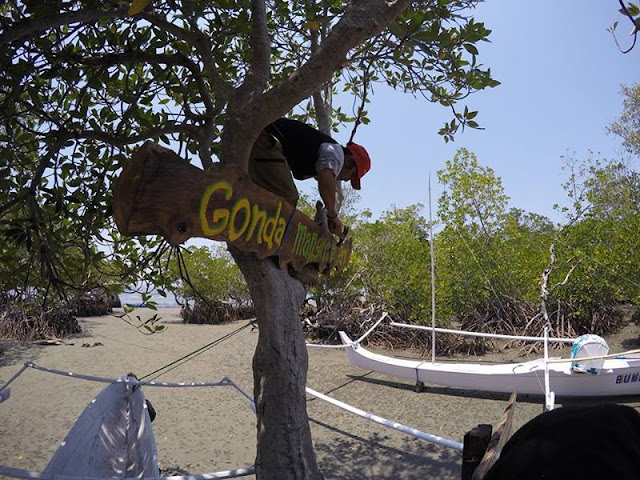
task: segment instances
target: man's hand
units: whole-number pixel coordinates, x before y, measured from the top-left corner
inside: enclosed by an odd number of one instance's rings
[[[328,214],[327,218],[329,231],[333,234],[338,235],[342,239],[343,232],[344,228],[342,223],[338,216],[332,217],[331,218]]]

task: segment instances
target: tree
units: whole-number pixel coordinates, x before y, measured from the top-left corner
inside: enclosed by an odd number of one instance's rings
[[[499,235],[500,243],[498,260],[500,264],[500,271],[509,281],[504,283],[508,289],[505,293],[515,298],[523,300],[536,305],[540,300],[540,292],[539,279],[542,271],[549,265],[549,247],[553,242],[558,232],[553,223],[546,217],[532,213],[528,213],[512,207],[507,213]]]
[[[249,294],[246,284],[233,260],[225,248],[220,245],[212,247],[205,246],[183,250],[181,259],[176,259],[171,265],[172,284],[179,285],[177,292],[181,298],[195,303],[204,302],[214,303],[231,301],[235,306],[247,306],[250,302]]]
[[[565,263],[556,271],[560,279],[564,278],[568,270],[574,268],[566,285],[556,293],[558,297],[569,302],[574,306],[576,322],[581,322],[585,330],[594,331],[602,326],[597,324],[599,311],[621,302],[638,302],[639,292],[636,280],[640,264],[638,234],[640,230],[640,177],[623,163],[591,158],[585,161],[572,163],[572,173],[564,188],[573,202],[572,222],[563,228],[559,236],[557,255]]]
[[[488,272],[494,270],[494,244],[495,236],[501,224],[507,200],[500,179],[496,177],[492,169],[480,165],[475,154],[463,148],[456,152],[453,159],[446,162],[445,168],[437,172],[438,179],[443,185],[445,189],[438,201],[438,215],[445,228],[439,236],[438,247],[438,264],[453,275],[449,277],[440,277],[440,284],[444,286],[443,297],[451,307],[451,311],[470,311],[479,303],[485,305],[491,295],[496,296],[497,292],[494,283]]]
[[[84,0],[41,2],[15,0],[0,9],[0,47],[2,118],[0,146],[10,174],[4,184],[9,194],[0,207],[2,220],[19,217],[24,234],[32,239],[32,258],[43,266],[41,289],[46,296],[52,285],[64,290],[55,266],[61,264],[63,239],[59,225],[71,232],[83,231],[82,242],[107,241],[113,266],[128,284],[154,271],[145,267],[162,258],[166,248],[156,239],[125,240],[112,228],[109,187],[135,146],[150,138],[173,146],[183,155],[196,156],[205,170],[218,162],[246,169],[251,145],[265,126],[311,97],[321,125],[338,78],[350,92],[366,97],[360,86],[380,80],[452,108],[454,118],[441,132],[448,141],[461,125],[476,128],[475,111],[456,111],[455,104],[474,91],[498,84],[477,62],[477,44],[487,39],[489,31],[463,10],[475,6],[476,0],[434,0],[426,2],[367,0],[355,2],[331,0],[295,2],[254,0],[134,2],[134,10],[119,0]],[[269,261],[232,250],[233,257],[246,278],[257,313],[260,335],[254,359],[254,390],[258,421],[257,478],[320,478],[312,447],[305,403],[307,355],[297,312],[305,293],[303,286]],[[104,254],[98,251],[90,256],[90,265],[102,265]],[[353,119],[334,111],[338,122]]]
[[[640,155],[640,83],[633,86],[622,86],[623,104],[623,111],[620,117],[609,125],[608,130],[622,138],[623,144],[629,152],[636,155]]]
[[[481,166],[475,154],[461,148],[438,174],[439,181],[446,187],[439,200],[438,213],[444,227],[435,240],[438,271],[437,280],[438,297],[441,301],[441,312],[444,316],[477,318],[480,322],[487,319],[486,313],[500,321],[515,324],[516,318],[510,318],[507,301],[537,301],[537,280],[548,259],[548,245],[553,241],[554,227],[548,219],[516,209],[506,212],[508,198],[505,194],[501,180],[490,167]]]
[[[445,190],[438,201],[438,214],[444,223],[450,223],[458,228],[470,226],[489,240],[503,219],[508,198],[505,194],[500,180],[491,168],[479,165],[476,155],[463,148],[457,151],[452,160],[446,162],[444,169],[437,172],[439,181],[444,185]]]
[[[429,245],[425,219],[418,213],[422,206],[418,204],[401,209],[395,208],[384,213],[376,222],[359,224],[355,230],[355,244],[352,262],[353,268],[360,272],[352,285],[369,300],[381,304],[389,313],[414,320],[427,318],[430,311],[430,274]]]

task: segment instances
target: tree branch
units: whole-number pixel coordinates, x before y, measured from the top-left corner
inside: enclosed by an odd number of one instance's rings
[[[259,102],[251,102],[245,97],[234,96],[228,107],[228,111],[233,112],[234,119],[228,116],[224,126],[223,149],[221,153],[222,161],[236,164],[246,170],[251,145],[259,133],[260,129],[282,116],[301,101],[310,96],[331,78],[334,73],[344,65],[347,54],[354,48],[369,38],[378,34],[403,10],[411,4],[411,0],[397,0],[392,2],[384,0],[359,0],[350,3],[343,16],[328,35],[320,47],[299,70],[264,94]]]
[[[330,32],[321,46],[297,72],[265,94],[260,111],[255,113],[259,118],[265,117],[267,124],[283,115],[290,109],[302,100],[308,97],[332,76],[334,72],[339,70],[345,62],[347,54],[355,47],[370,38],[378,34],[403,10],[411,4],[411,0],[397,0],[393,2],[382,0],[360,0],[351,3],[340,20]]]
[[[254,108],[262,103],[263,93],[268,81],[270,72],[270,40],[267,25],[266,10],[264,0],[252,0],[251,36],[252,56],[248,71],[242,84],[234,92],[229,101],[226,118],[223,130],[223,151],[221,152],[222,162],[233,161],[246,171],[251,147],[260,130],[269,123],[251,113]],[[258,97],[261,101],[255,101]]]
[[[633,16],[629,11],[622,0],[618,0],[619,3],[621,7],[621,10],[625,16],[627,16],[632,23],[635,27],[635,32],[639,31],[640,29],[640,18],[637,19],[633,17]]]
[[[239,90],[239,94],[260,95],[264,89],[268,81],[270,72],[270,41],[267,23],[266,9],[264,0],[252,0],[252,18],[251,43],[253,54],[247,76],[242,86]]]
[[[121,147],[137,143],[155,137],[179,133],[185,133],[191,135],[199,140],[201,135],[199,128],[193,125],[187,124],[171,124],[164,126],[157,126],[141,132],[137,134],[124,137],[113,135],[102,131],[90,130],[60,131],[51,132],[51,134],[65,140],[75,139],[98,140],[117,147]]]
[[[156,64],[163,64],[169,66],[181,65],[190,71],[196,83],[209,117],[214,115],[215,108],[210,93],[209,89],[203,80],[202,73],[198,65],[188,57],[180,53],[176,53],[169,55],[157,54],[139,51],[133,51],[131,52],[112,54],[108,54],[98,58],[85,58],[79,57],[78,61],[89,66],[107,66],[121,64],[141,63]]]
[[[637,39],[637,35],[640,30],[640,18],[638,19],[634,18],[627,8],[622,0],[618,0],[621,7],[620,12],[624,15],[631,21],[634,26],[632,32],[634,38],[632,44],[628,49],[624,50],[619,43],[615,34],[615,27],[617,22],[609,29],[619,50],[624,54],[629,53],[635,46]]]
[[[180,27],[170,22],[165,19],[149,13],[143,13],[141,16],[153,25],[166,31],[178,38],[190,44],[196,49],[203,64],[206,77],[209,81],[216,97],[220,98],[220,103],[226,103],[234,89],[224,81],[220,76],[212,54],[213,47],[208,37],[198,31],[190,31]]]
[[[78,23],[92,23],[104,19],[108,19],[123,18],[128,16],[128,7],[122,7],[118,9],[108,10],[80,10],[64,13],[54,16],[31,18],[25,20],[17,23],[0,35],[0,46],[3,46],[32,34],[52,28]]]
[[[22,188],[21,192],[16,194],[12,200],[3,205],[0,205],[0,216],[4,215],[11,207],[25,200],[29,195],[34,196],[46,170],[50,167],[51,159],[57,154],[64,141],[58,140],[47,153],[47,154],[39,158],[37,166],[33,172],[29,187]]]
[[[314,105],[315,112],[319,130],[329,136],[331,132],[331,120],[330,116],[332,105],[331,98],[333,82],[330,80],[315,91],[312,96]],[[313,28],[309,27],[310,33],[310,51],[312,55],[318,51],[321,42],[320,41],[321,36],[319,28]],[[337,192],[339,192],[340,204],[342,203],[342,190],[339,180],[337,183]]]
[[[216,110],[220,112],[228,102],[233,92],[233,87],[225,82],[219,74],[218,68],[212,55],[213,47],[209,38],[201,32],[196,30],[192,31],[182,28],[160,17],[143,12],[142,17],[157,27],[165,30],[180,39],[188,43],[195,48],[204,66],[204,73],[210,84],[217,101],[217,107],[210,102],[207,117],[200,131],[200,143],[199,156],[205,169],[212,164],[211,144],[215,136],[215,123],[214,119]],[[204,83],[198,87],[206,89]]]

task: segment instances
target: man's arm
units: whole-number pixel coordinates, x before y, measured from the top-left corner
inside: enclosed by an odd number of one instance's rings
[[[336,217],[338,213],[336,209],[336,179],[332,170],[328,168],[319,171],[317,177],[319,193],[323,201],[329,217]]]
[[[336,191],[336,184],[337,178],[344,165],[344,154],[343,149],[338,143],[324,143],[320,145],[316,167],[319,193],[325,205],[327,212],[329,232],[342,236],[343,226],[338,216],[338,209]]]
[[[338,216],[336,201],[336,178],[334,173],[330,168],[326,168],[319,171],[317,177],[319,194],[323,201],[327,212],[329,231],[337,235],[341,235],[343,230],[343,226]]]

